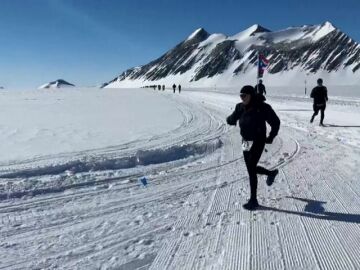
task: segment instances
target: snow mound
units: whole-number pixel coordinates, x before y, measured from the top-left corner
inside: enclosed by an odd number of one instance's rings
[[[43,85],[38,88],[40,89],[59,88],[72,87],[76,86],[62,79],[60,79],[55,81],[54,81]]]
[[[58,164],[44,167],[21,170],[15,172],[2,174],[0,178],[17,178],[26,177],[24,178],[47,175],[55,175],[65,173],[69,171],[73,174],[82,172],[127,169],[139,166],[145,166],[169,162],[187,158],[193,156],[199,156],[213,152],[222,146],[222,142],[219,140],[215,140],[215,141],[204,143],[189,144],[189,145],[172,146],[166,149],[162,148],[142,151],[137,151],[137,153],[131,156],[109,159],[101,159],[87,158],[71,161],[64,164]]]
[[[8,179],[23,178],[28,179],[32,177],[51,176],[60,176],[62,180],[47,186],[43,183],[38,186],[38,181],[34,182],[34,186],[29,186],[26,190],[13,188],[13,190],[5,192],[0,192],[0,200],[4,200],[14,198],[20,198],[28,195],[32,196],[41,195],[52,193],[64,192],[65,190],[87,186],[87,187],[102,184],[105,182],[111,182],[113,179],[98,181],[91,179],[81,180],[73,182],[64,181],[64,178],[69,177],[71,178],[78,174],[89,172],[98,172],[112,170],[130,169],[139,166],[146,166],[176,161],[188,158],[200,158],[207,154],[212,153],[223,145],[222,140],[216,139],[212,141],[204,143],[197,143],[185,145],[179,145],[172,146],[166,149],[161,148],[142,151],[138,151],[133,156],[114,158],[84,158],[79,160],[75,160],[62,164],[57,164],[49,166],[26,169],[0,175],[0,179]]]

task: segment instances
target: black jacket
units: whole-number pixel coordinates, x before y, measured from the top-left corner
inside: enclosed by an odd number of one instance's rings
[[[236,125],[239,120],[240,133],[244,140],[251,141],[259,140],[260,141],[265,141],[266,137],[266,122],[270,125],[271,129],[269,136],[272,140],[277,135],[280,127],[280,120],[270,105],[260,100],[258,100],[246,106],[242,103],[237,104],[234,111],[226,120],[229,125]]]
[[[255,90],[258,94],[265,95],[266,95],[266,92],[265,85],[261,83],[258,84],[254,86]]]
[[[328,100],[327,92],[327,88],[324,86],[316,86],[312,91],[310,97],[314,99],[314,104],[318,105],[323,104],[325,105]]]

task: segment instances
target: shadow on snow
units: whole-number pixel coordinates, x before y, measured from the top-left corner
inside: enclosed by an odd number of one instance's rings
[[[323,205],[327,202],[307,199],[303,198],[293,197],[286,197],[288,198],[298,200],[307,203],[304,209],[305,212],[296,211],[290,210],[280,209],[272,207],[263,206],[261,205],[258,210],[268,210],[283,213],[297,215],[302,217],[306,217],[318,219],[323,220],[336,221],[360,224],[360,214],[343,213],[331,212],[326,211]]]
[[[329,124],[325,124],[324,127],[337,127],[352,128],[359,128],[360,126],[360,125],[341,125]]]
[[[280,109],[276,111],[285,112],[290,111],[288,112],[295,111],[293,112],[300,111],[312,111],[314,110],[306,109]]]

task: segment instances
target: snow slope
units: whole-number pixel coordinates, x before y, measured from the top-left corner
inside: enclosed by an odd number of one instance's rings
[[[1,165],[0,196],[0,268],[9,269],[207,269],[360,269],[360,212],[358,207],[360,198],[359,169],[360,101],[330,97],[324,128],[308,122],[312,112],[310,98],[299,95],[276,95],[268,97],[268,101],[279,114],[282,124],[279,135],[263,155],[260,163],[267,167],[280,169],[280,174],[271,188],[266,187],[264,177],[259,177],[259,200],[262,206],[257,212],[247,212],[240,206],[247,200],[249,192],[248,179],[240,147],[239,129],[226,125],[224,120],[239,99],[237,94],[202,91],[183,91],[180,96],[169,91],[133,90],[77,92],[92,104],[105,103],[107,109],[117,111],[123,96],[128,115],[139,113],[139,106],[144,116],[156,108],[157,118],[165,127],[152,126],[146,131],[147,136],[121,141],[109,141],[96,149],[92,147],[106,132],[95,138],[88,152],[74,144],[74,151],[60,154],[40,155],[31,159],[18,158],[15,162]],[[102,121],[98,119],[87,126],[81,126],[84,131],[94,129]],[[21,93],[10,95],[14,102],[25,102]],[[146,124],[147,116],[132,124],[133,129]],[[148,184],[145,188],[139,182],[139,177],[147,176]],[[65,98],[66,104],[72,105],[81,99]],[[66,127],[71,118],[62,118],[60,125]],[[104,121],[109,116],[96,109]],[[137,106],[128,106],[132,100],[138,100]],[[44,116],[49,109],[45,106],[40,109]],[[109,125],[107,132],[117,134]],[[98,94],[108,101],[99,101]]]

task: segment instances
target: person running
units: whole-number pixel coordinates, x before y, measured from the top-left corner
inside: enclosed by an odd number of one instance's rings
[[[248,210],[255,210],[259,205],[257,199],[257,174],[267,175],[267,179],[266,182],[268,186],[272,185],[279,170],[269,170],[257,165],[259,161],[265,146],[265,144],[271,144],[278,133],[280,126],[280,120],[270,105],[264,102],[259,95],[257,95],[254,88],[249,85],[245,85],[240,92],[240,97],[242,102],[237,104],[234,111],[226,120],[228,124],[236,126],[236,123],[239,122],[240,132],[242,138],[243,154],[249,176],[250,186],[250,198],[247,203],[242,206]],[[271,130],[268,136],[266,138],[266,123],[270,124]]]
[[[172,87],[173,89],[173,93],[175,93],[176,87],[176,85],[174,83]]]
[[[264,96],[266,95],[266,90],[265,85],[264,85],[262,80],[260,79],[257,85],[254,87],[256,91],[256,93],[261,95]]]
[[[313,108],[314,112],[311,118],[310,123],[313,123],[315,116],[318,115],[320,109],[321,113],[320,126],[324,126],[323,122],[324,118],[324,114],[326,107],[326,103],[328,100],[327,92],[327,88],[323,85],[323,81],[320,77],[317,81],[317,85],[312,91],[310,97],[313,98]]]

